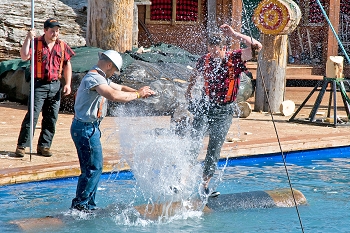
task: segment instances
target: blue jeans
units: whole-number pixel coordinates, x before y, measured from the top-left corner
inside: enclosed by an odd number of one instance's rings
[[[33,124],[34,130],[37,123],[40,112],[42,111],[42,115],[41,132],[38,141],[38,145],[42,147],[46,147],[50,148],[52,143],[53,138],[55,133],[55,126],[58,118],[58,114],[60,105],[61,95],[61,89],[62,89],[60,81],[45,82],[45,81],[36,80],[34,83],[34,101]],[[18,139],[17,145],[23,147],[29,147],[30,131],[30,114],[31,106],[30,99],[31,93],[28,100],[28,110],[22,122],[21,128]]]
[[[192,138],[191,155],[193,160],[196,159],[201,149],[203,144],[203,140],[207,132],[209,133],[209,141],[206,155],[204,163],[203,177],[207,178],[211,178],[214,174],[216,169],[217,163],[219,159],[222,146],[224,142],[229,129],[232,123],[233,116],[234,110],[234,103],[223,105],[213,105],[206,107],[207,111],[199,111],[193,112],[194,116],[193,121],[193,126],[191,134]]]
[[[82,122],[76,119],[74,119],[71,126],[71,136],[74,142],[76,148],[79,159],[81,173],[79,177],[76,192],[76,197],[72,201],[72,208],[81,209],[94,209],[96,206],[95,199],[96,193],[98,186],[99,180],[102,173],[103,165],[103,161],[102,148],[100,140],[101,134],[99,127],[100,122],[97,121],[93,122]]]

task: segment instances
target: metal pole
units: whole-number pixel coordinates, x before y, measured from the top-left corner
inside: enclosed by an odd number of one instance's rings
[[[34,59],[34,37],[31,41],[31,81],[30,88],[31,86],[30,94],[31,92],[30,99],[30,103],[29,101],[30,109],[30,162],[32,158],[32,144],[34,132],[34,123],[33,125],[34,119],[34,64],[35,66]],[[31,28],[33,31],[34,27],[34,0],[31,0]]]

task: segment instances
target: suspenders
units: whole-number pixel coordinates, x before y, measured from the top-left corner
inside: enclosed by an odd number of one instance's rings
[[[36,78],[40,79],[43,78],[43,50],[42,52],[43,46],[43,42],[40,40],[38,40],[37,43],[37,52],[36,50],[37,60],[36,65],[37,69],[37,73]],[[63,65],[65,52],[64,47],[64,42],[62,41],[60,41],[60,46],[62,55],[60,63],[58,78],[60,79],[62,76]]]
[[[101,118],[102,116],[103,105],[105,101],[106,98],[102,96],[100,97],[102,97],[97,113],[97,118]],[[98,73],[97,70],[90,70],[90,72]]]
[[[235,83],[235,79],[234,68],[231,59],[229,59],[228,62],[228,67],[229,83],[228,90],[225,96],[225,102],[229,102],[232,101]],[[205,74],[209,73],[210,72],[209,67],[210,54],[208,53],[205,58]],[[205,87],[205,91],[208,96],[209,94],[209,83],[207,78],[206,78],[204,83]]]

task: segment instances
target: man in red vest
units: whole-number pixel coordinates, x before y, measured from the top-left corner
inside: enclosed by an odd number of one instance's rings
[[[211,191],[208,188],[209,182],[215,172],[217,163],[220,157],[220,151],[233,119],[233,114],[237,115],[238,110],[234,102],[236,99],[239,87],[239,80],[240,73],[246,71],[245,61],[252,59],[253,46],[257,51],[262,48],[261,43],[254,39],[235,31],[229,25],[225,24],[220,27],[222,33],[214,34],[208,38],[208,53],[200,58],[197,63],[196,68],[191,76],[189,85],[186,93],[186,97],[189,101],[189,110],[193,115],[193,128],[191,134],[193,140],[193,144],[191,150],[191,156],[196,159],[201,148],[203,139],[207,132],[209,132],[209,142],[204,163],[203,178],[203,190],[205,195],[216,196],[220,193]],[[244,41],[248,48],[232,51],[228,51],[224,40],[224,36]],[[196,84],[201,82],[202,80],[202,91],[199,97],[192,94],[194,88]]]
[[[29,60],[31,57],[31,40],[34,38],[34,65],[34,79],[34,114],[33,125],[36,126],[40,112],[42,111],[42,116],[41,131],[37,146],[37,154],[47,157],[53,156],[50,149],[55,131],[55,127],[57,120],[61,97],[62,90],[65,96],[71,94],[71,85],[72,69],[70,61],[71,57],[75,55],[72,49],[64,42],[58,39],[61,26],[56,19],[51,18],[44,22],[44,35],[39,37],[35,38],[35,29],[29,30],[22,47],[20,53],[22,60]],[[29,146],[30,132],[30,107],[31,103],[29,97],[28,104],[28,110],[23,120],[19,136],[15,153],[16,157],[24,157],[25,153],[25,148]],[[64,85],[62,88],[61,80],[62,70],[64,74]]]

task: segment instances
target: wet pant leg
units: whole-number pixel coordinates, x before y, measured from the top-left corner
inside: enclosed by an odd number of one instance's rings
[[[227,105],[221,106],[217,108],[213,108],[208,114],[208,118],[209,129],[208,127],[209,135],[209,141],[206,155],[204,163],[204,167],[203,176],[206,177],[212,177],[214,174],[216,169],[217,163],[219,159],[222,146],[225,141],[226,136],[230,127],[232,123],[233,115],[233,107],[232,103]]]
[[[81,171],[78,181],[76,193],[76,197],[72,201],[72,208],[79,208],[92,209],[96,206],[95,199],[97,189],[100,177],[102,173],[103,163],[102,149],[100,141],[101,133],[99,129],[99,122],[89,123],[81,122],[74,119],[71,128],[71,135],[77,150]]]

